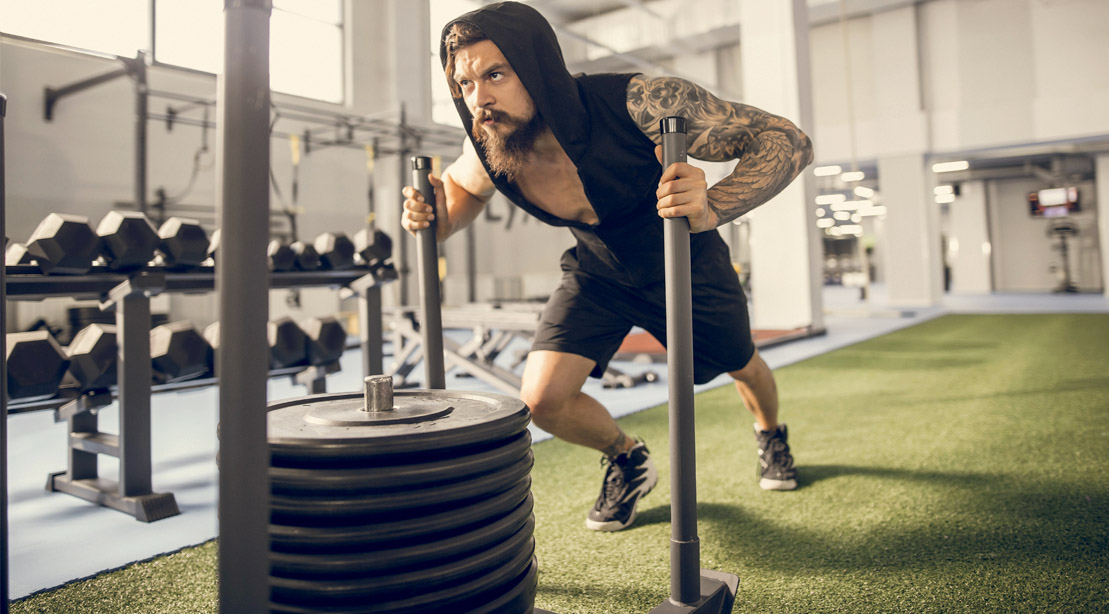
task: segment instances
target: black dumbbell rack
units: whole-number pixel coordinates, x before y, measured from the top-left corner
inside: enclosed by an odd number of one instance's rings
[[[119,357],[118,380],[115,395],[119,403],[119,434],[100,432],[97,411],[113,401],[111,392],[98,391],[68,401],[53,399],[27,408],[55,407],[55,420],[68,422],[68,469],[48,475],[47,490],[67,493],[128,514],[145,523],[179,514],[173,493],[156,493],[152,491],[151,393],[216,384],[213,378],[153,386],[149,335],[151,314],[150,297],[164,293],[204,293],[214,290],[215,274],[211,267],[185,272],[171,272],[159,267],[150,267],[128,275],[92,269],[89,274],[76,276],[42,276],[34,266],[7,266],[6,271],[7,296],[12,300],[39,300],[58,296],[98,300],[102,309],[115,311]],[[371,271],[363,268],[334,271],[290,272],[271,273],[270,288],[336,287],[349,289],[358,295],[360,308],[360,333],[365,375],[382,373],[381,286],[397,278],[391,266]],[[271,375],[294,375],[313,392],[322,392],[327,369],[320,367],[296,367],[271,371]],[[102,453],[119,459],[119,480],[106,479],[99,476],[98,459]],[[13,411],[19,411],[19,403],[13,403]]]

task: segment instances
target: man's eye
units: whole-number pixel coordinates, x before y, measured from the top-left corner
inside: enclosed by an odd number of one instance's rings
[[[503,77],[503,73],[497,72],[492,72],[489,76],[491,80],[495,81],[499,80]]]

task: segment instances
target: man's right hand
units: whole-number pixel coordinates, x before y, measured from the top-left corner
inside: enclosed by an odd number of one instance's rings
[[[434,208],[418,190],[411,186],[404,187],[402,192],[405,197],[402,219],[402,227],[413,235],[419,230],[429,228],[431,220],[437,220],[437,240],[441,241],[450,234],[449,221],[446,214],[446,200],[442,180],[431,173],[429,180],[435,193],[434,195],[436,204]]]

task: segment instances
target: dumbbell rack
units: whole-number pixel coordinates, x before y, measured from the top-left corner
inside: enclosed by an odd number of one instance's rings
[[[112,401],[111,392],[93,393],[67,401],[51,400],[57,422],[68,422],[68,469],[48,475],[46,489],[72,495],[128,514],[146,523],[177,515],[179,511],[173,493],[156,493],[152,491],[151,396],[156,389],[172,390],[216,383],[212,378],[158,386],[153,386],[149,335],[151,314],[150,297],[164,293],[203,293],[213,291],[216,278],[212,267],[186,272],[171,272],[159,267],[149,267],[128,275],[104,272],[94,268],[89,274],[76,276],[50,276],[39,274],[35,266],[8,266],[5,273],[8,299],[36,301],[59,296],[98,300],[102,310],[115,310],[117,328],[119,425],[118,434],[100,432],[97,411]],[[271,273],[270,288],[334,287],[348,288],[359,297],[360,332],[365,374],[382,373],[381,286],[397,278],[391,266],[371,271],[363,268],[334,271]],[[102,454],[119,458],[119,480],[100,478],[97,459]],[[311,390],[319,390],[323,372],[303,378]],[[273,371],[273,375],[294,375],[317,369],[298,367]]]

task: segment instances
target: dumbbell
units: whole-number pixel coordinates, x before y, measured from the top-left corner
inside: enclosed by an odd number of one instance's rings
[[[28,240],[26,247],[27,254],[34,259],[41,271],[48,274],[66,274],[77,275],[87,273],[100,253],[102,241],[90,225],[87,217],[77,215],[50,213],[39,225]]]
[[[181,270],[201,266],[208,256],[210,242],[206,233],[198,221],[192,219],[172,217],[165,221],[158,230],[160,241],[158,248],[158,256],[160,263],[172,270]]]
[[[313,244],[298,241],[290,245],[295,257],[295,268],[299,270],[308,271],[318,270],[320,267],[320,256]]]
[[[310,317],[301,321],[300,327],[307,337],[307,356],[309,364],[316,366],[326,366],[336,363],[342,355],[345,349],[347,336],[345,330],[336,318],[328,316],[329,317]]]
[[[117,329],[115,325],[91,324],[76,333],[66,351],[70,362],[65,379],[72,381],[79,392],[109,388],[117,383]]]
[[[653,371],[646,371],[633,376],[625,373],[620,372],[611,375],[607,370],[604,375],[602,383],[604,388],[608,389],[615,388],[631,388],[644,383],[652,383],[658,381],[658,375]]]
[[[207,257],[214,263],[217,256],[217,251],[220,243],[221,235],[221,229],[217,228],[212,233],[209,239],[209,242],[207,250]]]
[[[150,221],[140,212],[126,212],[113,210],[104,216],[97,227],[96,232],[102,242],[101,259],[111,271],[128,271],[144,267],[154,258],[155,252],[161,242],[158,232]]]
[[[307,357],[307,336],[291,318],[284,317],[268,322],[267,337],[270,354],[270,368],[277,369],[298,366],[306,363]],[[218,350],[220,342],[220,327],[219,322],[214,322],[205,328],[203,336],[214,350]],[[214,361],[210,366],[214,372]]]
[[[168,383],[182,381],[202,376],[207,372],[212,361],[212,348],[202,335],[187,321],[178,321],[157,326],[150,331],[150,349],[155,383]]]
[[[382,266],[392,255],[392,241],[388,234],[380,230],[371,231],[366,227],[355,234],[354,245],[361,264],[373,268]]]
[[[70,364],[70,360],[62,348],[48,331],[10,333],[6,337],[7,377],[7,390],[9,398],[30,401],[48,399],[55,396]]]
[[[355,245],[343,232],[326,232],[318,235],[313,245],[319,255],[322,268],[336,270],[350,269],[354,264]]]
[[[269,269],[275,272],[281,272],[293,270],[296,266],[297,262],[297,255],[290,245],[279,239],[272,239],[267,247],[267,257]]]
[[[34,259],[29,253],[25,244],[12,242],[7,246],[5,254],[5,263],[7,266],[30,265],[34,265]]]

